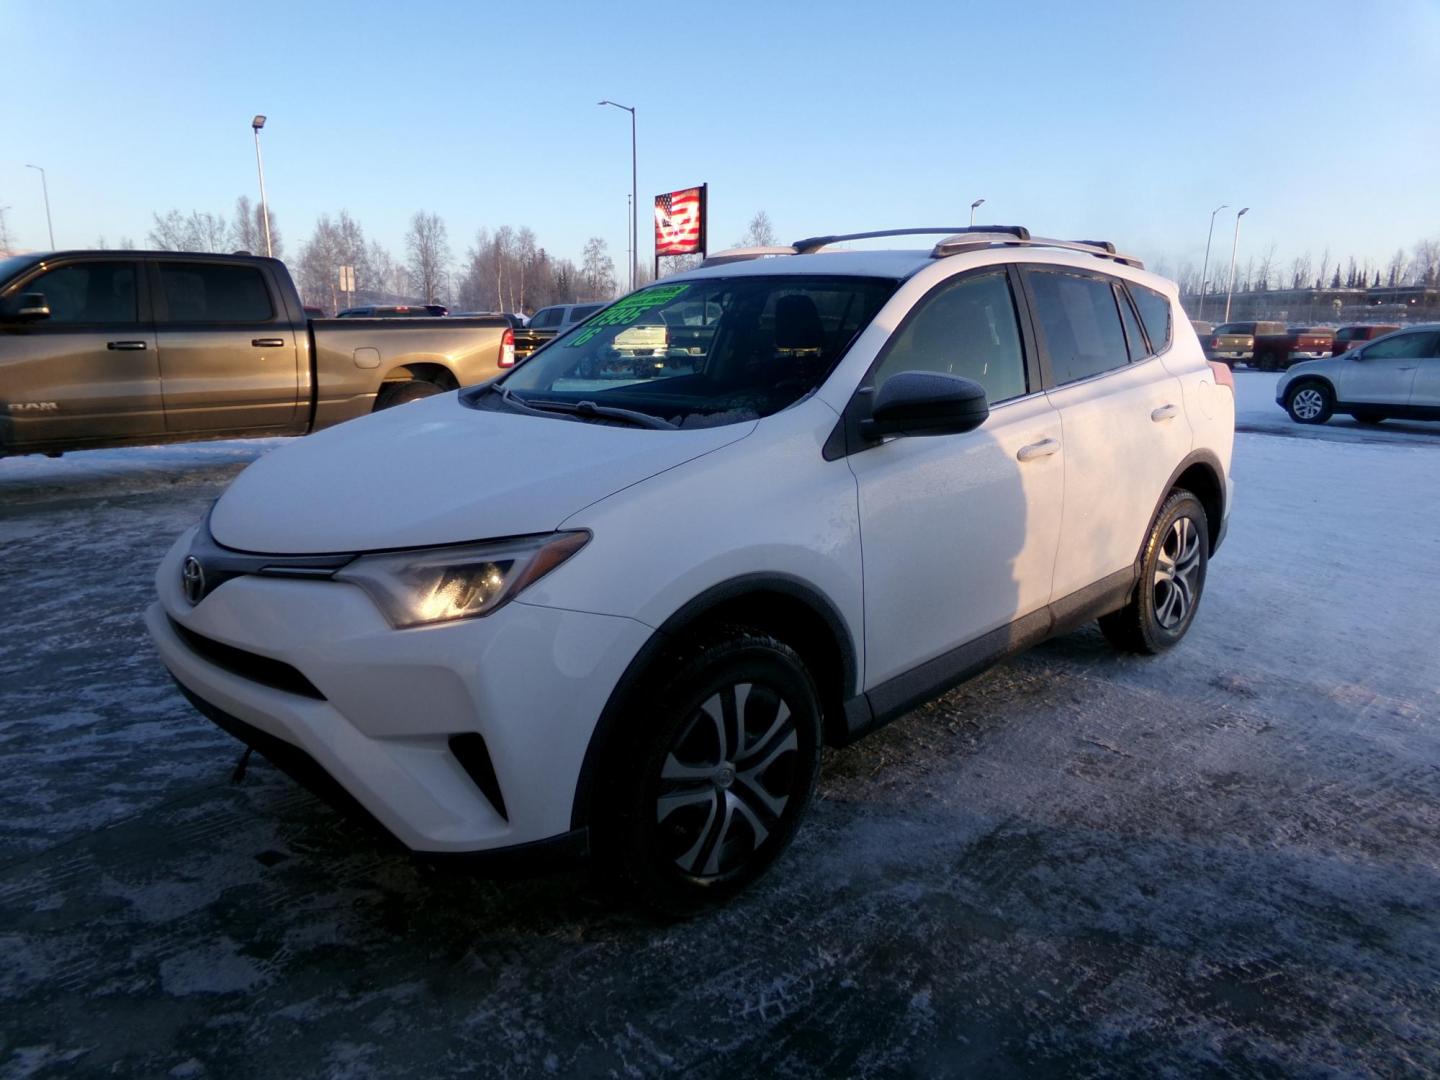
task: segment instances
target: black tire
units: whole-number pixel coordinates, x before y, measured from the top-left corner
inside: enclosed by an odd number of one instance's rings
[[[761,875],[788,845],[814,791],[819,769],[822,734],[818,692],[800,657],[787,644],[745,628],[728,628],[697,640],[656,664],[653,680],[637,691],[631,722],[605,757],[605,772],[592,833],[599,871],[613,878],[624,893],[656,911],[672,917],[690,915],[731,898]]]
[[[1177,488],[1163,504],[1146,540],[1140,581],[1130,602],[1123,609],[1100,618],[1099,624],[1107,639],[1120,650],[1153,655],[1175,646],[1188,631],[1202,597],[1208,567],[1209,545],[1208,519],[1201,501],[1191,492]]]
[[[1367,425],[1378,425],[1388,418],[1382,413],[1370,411],[1357,411],[1352,414],[1353,418],[1359,423]]]
[[[435,384],[421,380],[410,380],[384,384],[377,396],[374,411],[378,411],[444,393],[443,388]]]
[[[1272,371],[1276,370],[1275,363],[1275,355],[1272,350],[1266,350],[1256,352],[1252,366],[1256,366],[1263,371]]]
[[[1310,379],[1298,381],[1287,390],[1285,400],[1286,410],[1294,422],[1305,424],[1323,424],[1332,417],[1335,402],[1334,395],[1327,384]]]

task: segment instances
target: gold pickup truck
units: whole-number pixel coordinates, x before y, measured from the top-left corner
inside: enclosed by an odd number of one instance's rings
[[[0,259],[0,456],[215,438],[305,434],[369,412],[488,380],[515,364],[513,331],[503,317],[408,319],[362,318],[308,320],[290,274],[279,260],[253,256],[124,251],[71,251]]]

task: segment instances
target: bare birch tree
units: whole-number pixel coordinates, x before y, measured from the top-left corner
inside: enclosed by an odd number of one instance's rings
[[[409,269],[413,286],[423,297],[425,303],[434,303],[443,295],[446,274],[451,258],[445,224],[438,214],[419,211],[414,214],[406,240]]]

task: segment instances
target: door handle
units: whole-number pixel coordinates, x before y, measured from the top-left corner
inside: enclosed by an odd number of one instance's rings
[[[107,343],[107,349],[113,351],[143,351],[147,349],[147,343],[144,341],[112,341]]]
[[[1053,455],[1060,450],[1060,442],[1054,439],[1047,438],[1039,442],[1022,447],[1017,453],[1017,459],[1022,462],[1026,462]]]
[[[283,338],[257,338],[252,340],[252,346],[260,348],[283,347],[284,343]]]
[[[1174,404],[1166,404],[1151,411],[1151,419],[1155,422],[1160,422],[1171,419],[1178,415],[1178,407]]]

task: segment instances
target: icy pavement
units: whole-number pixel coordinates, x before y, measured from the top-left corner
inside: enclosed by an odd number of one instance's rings
[[[1159,660],[1118,657],[1087,629],[1005,665],[827,761],[819,800],[790,853],[760,886],[727,909],[691,923],[664,926],[587,900],[578,876],[500,883],[429,873],[382,849],[261,761],[238,788],[228,782],[238,747],[182,704],[146,643],[138,621],[160,553],[261,445],[244,443],[0,463],[0,746],[8,777],[0,797],[0,1075],[172,1077],[739,1076],[1435,1075],[1440,1059],[1440,437],[1410,436],[1404,445],[1354,445],[1330,424],[1330,438],[1238,437],[1236,516],[1186,644]]]

